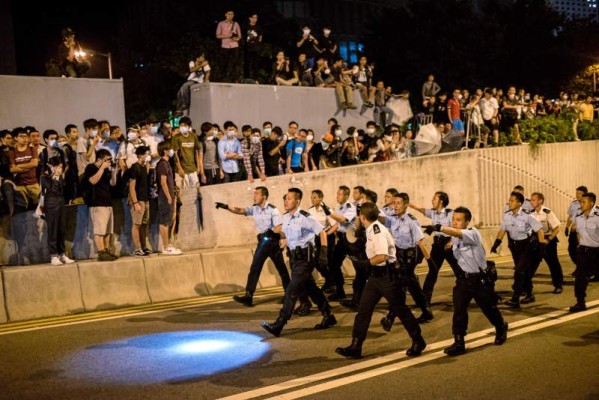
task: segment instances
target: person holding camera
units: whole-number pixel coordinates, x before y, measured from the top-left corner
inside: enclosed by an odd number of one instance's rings
[[[304,26],[302,30],[303,35],[296,44],[298,52],[298,54],[306,54],[306,67],[311,69],[314,65],[315,59],[316,54],[320,51],[318,47],[319,43],[317,39],[311,34],[311,30],[308,26]]]
[[[82,180],[89,183],[91,192],[89,207],[89,212],[93,229],[94,241],[96,245],[98,253],[98,261],[113,261],[119,258],[109,250],[110,240],[113,233],[113,226],[114,222],[112,202],[111,187],[116,186],[118,168],[109,151],[105,149],[101,149],[96,152],[96,161],[85,168]]]
[[[466,207],[458,207],[453,211],[451,227],[438,224],[428,227],[435,231],[452,237],[452,252],[457,262],[456,275],[456,284],[453,290],[453,320],[452,329],[454,336],[454,343],[443,351],[450,356],[463,355],[466,351],[464,338],[467,333],[468,323],[468,306],[473,298],[489,321],[495,328],[495,345],[502,345],[507,339],[508,324],[504,320],[497,306],[493,279],[490,275],[481,235],[476,228],[467,228],[472,218],[471,212]]]
[[[91,63],[85,58],[85,54],[80,45],[75,39],[75,32],[70,28],[64,28],[61,33],[62,38],[62,42],[59,46],[59,55],[60,65],[64,76],[74,78],[81,77],[91,68]]]
[[[233,20],[234,16],[234,12],[232,10],[228,10],[225,14],[225,20],[218,22],[216,33],[216,38],[221,40],[221,61],[218,63],[221,67],[223,72],[222,79],[223,82],[237,82],[241,76],[241,65],[239,43],[241,36],[241,30],[239,24]]]
[[[263,186],[259,186],[254,190],[253,201],[253,205],[245,208],[234,207],[224,203],[218,202],[215,203],[217,209],[222,208],[234,214],[246,216],[252,216],[258,232],[258,243],[253,258],[247,280],[245,294],[242,296],[236,295],[232,298],[237,302],[249,307],[253,307],[253,295],[257,287],[258,281],[266,259],[270,258],[274,264],[281,279],[283,287],[285,290],[290,282],[290,278],[279,244],[282,223],[281,216],[276,206],[268,202],[269,190]]]
[[[293,69],[290,63],[289,57],[287,57],[283,51],[279,51],[276,56],[276,60],[273,66],[273,72],[272,83],[277,85],[290,86],[297,84],[299,81],[297,70]]]

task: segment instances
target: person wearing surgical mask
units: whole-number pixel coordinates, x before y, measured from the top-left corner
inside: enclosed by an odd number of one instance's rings
[[[296,137],[288,141],[286,145],[286,173],[289,174],[310,171],[307,162],[307,142],[306,144],[307,132],[305,129],[300,129]]]
[[[202,185],[211,185],[220,183],[224,176],[222,169],[217,147],[219,141],[218,134],[219,130],[217,126],[209,122],[205,122],[200,126],[201,133],[199,137],[203,150],[202,158],[203,170],[200,174],[200,180]]]
[[[175,153],[174,157],[177,175],[175,177],[176,186],[181,189],[194,188],[199,187],[199,176],[203,171],[203,150],[202,145],[192,130],[192,120],[188,117],[182,117],[179,121],[179,125],[180,135],[173,138],[172,147]]]
[[[170,228],[174,225],[177,200],[177,194],[170,161],[174,155],[174,151],[169,142],[163,142],[158,145],[158,152],[160,158],[156,166],[156,177],[158,188],[158,207],[157,216],[159,227],[159,231],[163,247],[162,254],[171,256],[182,254],[181,250],[176,248],[172,243],[172,231]]]
[[[57,140],[58,138],[58,133],[54,130],[50,129],[43,132],[43,139],[46,146],[42,150],[39,155],[38,176],[42,175],[46,167],[47,162],[50,158],[57,157],[61,162],[61,166],[63,173],[64,178],[64,173],[67,164],[65,155],[63,151],[59,148]]]
[[[320,39],[318,49],[319,53],[323,56],[326,61],[328,65],[332,65],[335,59],[338,55],[338,46],[335,40],[331,34],[331,29],[328,25],[323,28],[323,34]]]
[[[243,140],[242,138],[241,143],[243,157],[243,161],[247,174],[247,178],[250,183],[253,183],[255,178],[259,178],[263,181],[266,180],[265,167],[262,148],[261,137],[261,133],[259,129],[254,129],[249,125],[244,125],[242,129]]]
[[[308,133],[306,139],[307,144],[308,162],[308,167],[310,171],[314,171],[319,169],[319,165],[321,156],[323,152],[322,143],[315,143],[314,132],[312,129],[308,129],[307,132]]]
[[[240,179],[240,169],[239,160],[243,160],[243,156],[241,144],[236,137],[237,131],[237,127],[231,120],[224,123],[225,135],[218,143],[218,153],[221,160],[225,183],[239,181]]]
[[[306,68],[311,68],[314,66],[315,58],[316,54],[320,52],[320,50],[318,47],[319,43],[317,39],[311,34],[311,29],[307,26],[302,27],[302,36],[296,44],[297,48],[297,54],[306,54]]]
[[[138,125],[133,125],[127,129],[126,140],[122,143],[121,143],[117,157],[119,165],[120,170],[123,172],[128,169],[137,162],[137,157],[135,153],[136,148],[145,144],[139,136],[139,132],[140,130]]]
[[[101,137],[98,136],[99,130],[99,125],[96,119],[91,118],[83,121],[84,131],[84,135],[78,139],[76,148],[77,156],[77,163],[79,174],[83,174],[84,170],[90,163],[94,163],[96,159],[96,151],[95,147]]]
[[[149,167],[151,161],[150,148],[146,146],[139,146],[135,151],[137,158],[137,162],[133,164],[128,173],[128,196],[127,200],[132,220],[132,227],[131,231],[134,248],[133,256],[138,257],[147,257],[153,253],[147,246],[147,228],[149,221],[149,204],[150,196],[148,175]]]
[[[507,97],[502,104],[501,117],[502,115],[501,123],[504,131],[508,132],[511,130],[513,133],[513,143],[518,144],[522,144],[522,141],[520,137],[518,120],[519,116],[518,110],[519,106],[519,101],[516,95],[516,88],[512,86],[508,88]]]
[[[326,157],[325,165],[330,168],[337,167],[341,165],[340,159],[343,142],[341,138],[343,132],[340,125],[331,125],[328,134],[324,137],[328,140],[323,139],[323,150],[325,151]],[[325,146],[324,142],[329,144]]]

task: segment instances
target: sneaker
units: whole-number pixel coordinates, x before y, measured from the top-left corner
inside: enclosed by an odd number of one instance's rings
[[[133,256],[136,257],[147,257],[148,255],[142,249],[138,249],[134,251]]]
[[[142,251],[146,254],[144,255],[150,256],[153,252],[147,248],[142,248]]]
[[[69,258],[64,254],[63,254],[59,256],[59,260],[64,264],[70,264],[75,262],[75,261]]]
[[[56,266],[62,265],[63,264],[59,258],[60,257],[54,256],[52,257],[51,258],[51,265]]]
[[[162,253],[164,255],[178,255],[182,254],[181,250],[176,248],[172,246],[169,246],[163,250]]]

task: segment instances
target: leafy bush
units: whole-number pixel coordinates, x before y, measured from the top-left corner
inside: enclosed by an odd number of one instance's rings
[[[561,142],[573,141],[575,139],[574,128],[574,117],[571,113],[566,113],[557,117],[550,116],[541,118],[523,120],[519,122],[521,136],[523,140],[532,144],[537,144]],[[581,140],[592,140],[599,139],[599,121],[594,121],[593,123],[585,122],[578,123],[577,131],[578,135]]]

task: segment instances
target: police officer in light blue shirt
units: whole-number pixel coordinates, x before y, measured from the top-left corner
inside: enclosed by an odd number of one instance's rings
[[[532,276],[534,264],[533,257],[539,246],[544,246],[546,242],[541,223],[531,215],[523,209],[524,196],[519,192],[512,192],[508,203],[510,210],[504,214],[504,217],[496,239],[491,249],[491,253],[496,253],[499,246],[506,233],[508,233],[509,241],[509,246],[515,265],[513,291],[513,295],[511,299],[504,303],[511,308],[520,308],[520,295],[526,287],[532,287]],[[522,301],[523,304],[534,302],[534,296],[530,292]],[[538,242],[534,239],[537,238]]]
[[[570,205],[567,212],[568,216],[565,228],[565,236],[568,237],[568,252],[570,257],[572,261],[576,264],[576,256],[578,244],[578,236],[575,231],[575,221],[576,217],[580,214],[581,210],[581,204],[582,196],[588,192],[587,186],[578,186],[576,190],[575,196],[576,198]]]
[[[421,229],[420,224],[415,217],[407,212],[410,200],[407,193],[398,193],[394,198],[395,215],[390,217],[385,217],[385,225],[390,231],[395,243],[397,250],[397,258],[402,276],[403,283],[413,298],[417,306],[422,310],[422,314],[418,318],[418,322],[422,323],[431,321],[434,317],[431,310],[425,295],[415,274],[415,269],[420,260],[419,251],[428,260],[430,256],[428,251],[424,244],[424,236]],[[386,317],[381,320],[384,329],[389,331],[395,316],[391,311]]]
[[[443,263],[447,258],[447,253],[446,246],[450,241],[450,236],[444,234],[439,232],[433,232],[428,229],[425,233],[434,235],[433,240],[433,244],[431,250],[431,256],[428,265],[429,270],[425,279],[423,286],[423,290],[430,305],[435,284],[438,278],[439,271]],[[426,208],[420,207],[410,204],[410,207],[422,213],[427,217],[431,219],[431,225],[451,226],[452,215],[453,211],[447,207],[449,203],[449,197],[447,193],[442,191],[437,191],[432,198],[432,208]]]
[[[290,277],[287,268],[285,264],[279,244],[282,221],[279,211],[276,207],[268,202],[269,191],[266,187],[261,186],[255,188],[254,195],[254,204],[246,208],[231,207],[224,203],[216,202],[216,208],[226,209],[230,212],[235,214],[247,216],[253,216],[255,224],[258,230],[258,243],[254,254],[247,281],[245,295],[241,296],[237,295],[233,296],[234,300],[249,307],[253,306],[253,295],[256,289],[263,266],[267,258],[271,258],[281,278],[283,287],[286,288],[290,281]]]
[[[533,212],[534,208],[531,203],[530,200],[524,197],[524,202],[523,200],[522,206],[523,210],[528,213]],[[517,192],[522,194],[524,196],[524,190],[523,186],[519,185],[517,185],[513,188],[513,192]],[[507,213],[510,209],[510,207],[509,202],[505,204],[504,209],[504,213]]]
[[[468,323],[468,306],[473,298],[496,330],[495,345],[502,345],[507,339],[508,326],[497,307],[493,281],[488,275],[485,251],[480,233],[476,229],[468,227],[472,217],[470,211],[464,207],[459,207],[454,210],[452,217],[452,226],[448,227],[438,224],[432,227],[434,231],[440,232],[453,236],[452,245],[453,255],[457,261],[456,284],[453,290],[453,305],[454,309],[452,329],[454,336],[454,343],[443,351],[450,356],[456,356],[466,352],[464,337],[467,333]]]
[[[284,202],[286,212],[283,216],[282,231],[283,243],[288,247],[291,264],[291,280],[285,292],[284,304],[275,323],[262,322],[261,326],[274,336],[280,336],[283,327],[291,317],[295,304],[300,293],[305,291],[312,300],[317,305],[323,316],[322,320],[314,329],[326,329],[336,324],[337,322],[323,293],[316,284],[312,275],[316,262],[327,263],[327,257],[326,234],[322,226],[313,216],[299,208],[302,197],[302,190],[295,188],[291,188],[286,195]],[[320,254],[316,255],[315,246],[315,236],[320,234],[321,242]]]
[[[599,209],[595,206],[596,202],[596,195],[590,192],[582,195],[581,200],[581,213],[575,218],[576,230],[580,244],[577,249],[576,259],[575,282],[575,294],[577,301],[575,305],[569,308],[569,312],[577,312],[586,310],[586,292],[591,276],[595,274],[595,281],[599,276]]]

